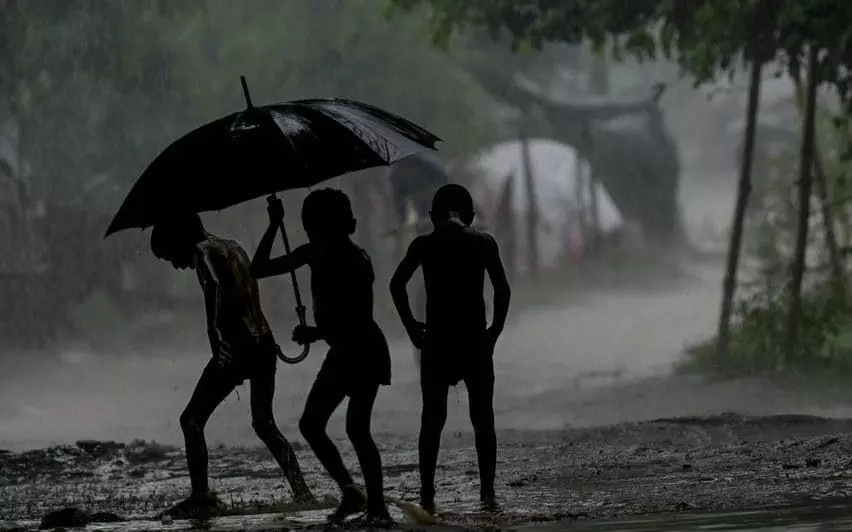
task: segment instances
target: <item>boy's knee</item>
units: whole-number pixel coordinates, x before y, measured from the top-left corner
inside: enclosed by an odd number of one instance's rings
[[[185,410],[181,415],[179,419],[180,425],[183,431],[185,432],[202,430],[205,424],[204,420],[201,419],[190,412]]]
[[[312,440],[323,432],[323,428],[317,423],[308,417],[303,415],[300,419],[298,424],[300,432],[306,440]]]
[[[471,411],[471,423],[475,432],[487,431],[488,432],[494,432],[495,428],[495,419],[493,409],[484,409],[477,411]]]
[[[273,418],[269,417],[263,417],[259,418],[255,417],[252,420],[252,426],[256,434],[262,439],[272,436],[274,436],[277,431],[277,427]]]
[[[487,429],[494,426],[495,420],[493,405],[492,401],[490,399],[470,397],[469,413],[471,422],[475,429],[478,426]]]
[[[355,422],[346,422],[346,432],[347,436],[351,442],[356,443],[364,442],[371,439],[369,425]]]

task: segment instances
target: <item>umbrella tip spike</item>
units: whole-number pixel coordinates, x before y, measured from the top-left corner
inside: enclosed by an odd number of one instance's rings
[[[253,107],[247,83],[245,76],[241,75],[240,78],[242,88],[248,109]]]

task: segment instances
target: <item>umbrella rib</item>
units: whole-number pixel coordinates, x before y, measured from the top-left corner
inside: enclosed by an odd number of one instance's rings
[[[352,126],[353,132],[366,129],[359,126],[356,121],[351,119],[343,114],[332,109],[323,107],[313,108],[337,122],[339,122],[349,129],[348,125]],[[393,146],[399,152],[404,154],[408,151],[394,139],[387,135],[375,135],[383,141]],[[407,138],[401,133],[393,132],[395,136],[401,137],[406,141],[414,143],[414,141]],[[388,163],[392,162],[389,154],[384,158]],[[385,126],[380,124],[376,124],[377,127],[381,127],[391,130]],[[376,133],[368,128],[369,133],[375,134]]]
[[[389,164],[387,158],[377,153],[378,143],[376,147],[370,146],[359,131],[362,128],[357,128],[353,129],[342,123],[341,117],[326,113],[324,109],[312,106],[295,104],[295,107],[299,108],[301,113],[318,115],[332,127],[345,131],[351,139],[351,143],[358,146],[358,152],[368,156],[373,166]],[[345,120],[356,126],[351,120]],[[382,141],[385,138],[380,137]],[[367,132],[373,133],[371,130]]]

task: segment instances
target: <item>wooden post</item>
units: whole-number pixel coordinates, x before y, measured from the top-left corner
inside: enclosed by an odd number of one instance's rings
[[[538,221],[537,199],[535,189],[535,181],[530,150],[530,141],[527,130],[526,124],[521,124],[520,133],[522,164],[527,195],[527,204],[528,208],[527,217],[527,246],[528,264],[531,276],[536,276],[539,270]]]
[[[599,208],[597,192],[599,185],[599,180],[597,174],[597,170],[600,166],[597,160],[597,151],[590,123],[585,123],[583,130],[583,142],[586,146],[586,153],[591,154],[589,165],[590,169],[588,179],[589,203],[589,218],[588,233],[585,237],[591,245],[592,250],[597,250],[601,240],[601,234]]]
[[[581,235],[585,238],[586,232],[587,208],[584,191],[588,188],[586,182],[587,177],[583,163],[583,158],[579,150],[574,149],[575,157],[575,173],[576,177],[575,190],[576,214],[576,219],[577,227]]]
[[[502,248],[502,254],[507,276],[510,281],[514,281],[517,276],[516,226],[514,215],[514,172],[510,172],[505,179],[495,213],[494,227]]]

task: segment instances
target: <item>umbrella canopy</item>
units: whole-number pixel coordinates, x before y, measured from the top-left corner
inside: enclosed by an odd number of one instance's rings
[[[308,187],[343,174],[378,166],[386,166],[424,149],[435,149],[438,137],[404,118],[361,102],[337,98],[300,100],[260,107],[253,107],[244,82],[248,108],[201,126],[170,145],[151,163],[133,187],[107,230],[106,236],[124,229],[151,227],[163,212],[180,209],[200,212],[224,209],[245,201],[285,190]]]

